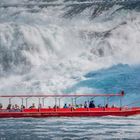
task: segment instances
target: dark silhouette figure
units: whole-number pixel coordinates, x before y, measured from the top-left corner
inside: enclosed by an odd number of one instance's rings
[[[106,103],[105,108],[108,108],[108,104],[107,105]]]
[[[63,108],[68,108],[67,103],[66,105],[65,103]]]
[[[89,106],[89,108],[95,108],[95,105],[93,101],[90,101]]]
[[[84,107],[84,108],[88,108],[88,105],[86,101],[85,100]]]
[[[10,104],[8,104],[7,109],[10,110],[12,105]]]

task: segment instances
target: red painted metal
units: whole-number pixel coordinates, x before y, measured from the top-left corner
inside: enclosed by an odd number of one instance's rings
[[[57,95],[53,95],[49,94],[39,95],[40,94],[34,95],[0,95],[0,98],[17,98],[15,97],[23,98],[36,97],[40,98],[38,97],[104,97],[119,96],[124,96],[124,94],[120,93],[116,94],[112,93],[113,94],[73,94],[67,95],[69,94]]]
[[[70,108],[63,109],[65,108],[55,109],[26,109],[21,112],[0,112],[0,118],[7,118],[11,117],[15,118],[32,117],[36,118],[51,117],[93,117],[110,116],[125,116],[140,115],[140,107],[138,108],[126,108],[128,109],[124,108],[91,108],[93,109],[87,108],[69,109]]]
[[[40,118],[45,117],[90,117],[109,116],[125,116],[140,115],[140,107],[124,108],[126,107],[118,107],[110,108],[112,107],[103,108],[105,107],[95,108],[51,108],[27,109],[27,108],[23,110],[14,110],[0,109],[0,118],[7,118],[11,117],[15,118],[30,117]],[[0,95],[0,98],[13,98],[18,97],[22,98],[22,102],[23,102],[23,98],[25,98],[27,99],[31,97],[38,97],[40,102],[40,98],[53,97],[55,98],[60,97],[76,97],[74,98],[81,97],[107,97],[120,96],[120,97],[124,96],[124,92],[122,91],[121,93],[115,94],[86,94],[66,95],[44,95]]]

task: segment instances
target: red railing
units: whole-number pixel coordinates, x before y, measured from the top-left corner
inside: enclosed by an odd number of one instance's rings
[[[124,96],[124,92],[120,92],[122,93],[114,94],[115,93],[107,94],[68,94],[70,95],[66,94],[58,95],[60,94],[56,95],[58,94],[54,95],[48,94],[41,95],[43,94],[37,94],[36,92],[36,95],[0,95],[0,98],[16,98],[17,97],[22,98],[35,97],[39,97],[37,98],[42,97],[104,97],[119,96]]]

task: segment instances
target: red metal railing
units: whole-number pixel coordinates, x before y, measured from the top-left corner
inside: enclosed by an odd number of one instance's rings
[[[60,94],[56,95],[52,94],[54,95],[49,94],[45,94],[41,95],[43,94],[31,95],[0,95],[0,98],[13,98],[17,97],[21,98],[28,97],[26,98],[31,97],[104,97],[119,96],[124,96],[124,92],[122,91],[121,93],[115,94],[114,93],[108,94],[68,94],[70,95],[66,94],[58,95]]]

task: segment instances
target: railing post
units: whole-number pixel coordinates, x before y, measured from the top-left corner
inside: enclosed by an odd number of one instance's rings
[[[88,102],[87,106],[88,104],[87,108],[87,111],[89,111],[89,105],[90,101],[89,100],[89,96],[88,99],[87,104]]]
[[[41,105],[40,100],[40,98],[38,98],[39,102],[38,107],[38,112],[40,112]]]
[[[57,111],[57,98],[55,96],[55,111]]]
[[[77,104],[76,101],[76,96],[75,98],[75,108]]]
[[[11,102],[12,98],[9,98],[9,104],[11,104]]]
[[[40,98],[38,98],[39,100],[39,105],[40,103]]]
[[[23,98],[21,98],[22,102],[22,106],[24,103]]]
[[[48,97],[44,97],[43,99],[42,97],[43,108],[45,105],[45,99]]]
[[[73,98],[71,98],[72,103],[72,107],[73,105],[74,107]]]
[[[122,97],[120,97],[120,111],[122,107]]]
[[[42,98],[42,103],[44,108],[44,98]]]
[[[109,104],[109,97],[107,97],[107,104]]]
[[[57,104],[57,99],[55,97],[55,107]]]
[[[61,98],[59,98],[59,109],[61,105],[61,101],[60,103]]]
[[[105,96],[104,98],[104,108],[105,106],[105,102],[106,104]]]
[[[44,104],[45,98],[42,98],[42,103],[44,108],[45,102]]]
[[[28,108],[28,100],[27,102],[28,98],[26,98],[26,108]]]

